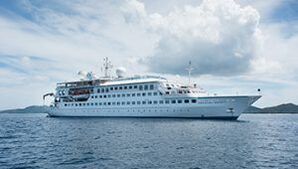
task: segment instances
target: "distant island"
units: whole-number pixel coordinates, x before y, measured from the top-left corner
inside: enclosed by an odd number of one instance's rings
[[[271,107],[260,108],[253,106],[251,106],[243,113],[248,114],[258,114],[256,113],[265,114],[270,114],[268,113],[275,114],[298,114],[298,105],[296,105],[292,103],[286,103],[288,104],[283,104]],[[44,109],[48,106],[28,106],[30,107],[16,109],[12,109],[0,111],[0,113],[46,113]]]
[[[285,113],[292,114],[298,114],[298,105],[296,105],[292,103],[286,103],[288,104],[283,104],[275,106],[270,107],[260,108],[254,106],[250,106],[244,113],[250,114],[257,113],[262,113],[281,114]]]

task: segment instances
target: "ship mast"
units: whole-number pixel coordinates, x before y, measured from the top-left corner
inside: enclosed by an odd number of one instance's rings
[[[191,73],[193,69],[192,64],[191,66],[191,61],[189,61],[189,64],[187,68],[186,69],[188,72],[188,84],[190,87],[190,83]]]
[[[105,57],[104,60],[103,69],[104,67],[104,77],[106,78],[110,77],[109,73],[109,69],[113,67],[113,64],[112,66],[111,61],[109,61],[108,57]]]

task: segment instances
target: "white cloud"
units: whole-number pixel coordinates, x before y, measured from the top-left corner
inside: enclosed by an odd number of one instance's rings
[[[151,71],[171,73],[184,73],[188,60],[192,60],[192,62],[195,67],[194,74],[230,75],[241,74],[248,71],[250,67],[250,62],[254,59],[256,50],[256,45],[259,38],[260,30],[258,29],[259,15],[255,9],[249,6],[243,7],[237,4],[232,0],[219,1],[213,0],[205,0],[198,6],[194,7],[190,6],[186,6],[182,9],[177,9],[164,16],[158,13],[147,15],[143,11],[135,22],[146,22],[146,28],[159,37],[152,55],[143,59],[142,62],[149,66]],[[141,21],[139,18],[143,18]]]

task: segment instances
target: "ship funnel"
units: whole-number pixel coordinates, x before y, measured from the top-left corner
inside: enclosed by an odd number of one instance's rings
[[[120,78],[124,77],[125,73],[126,75],[126,69],[124,67],[120,67],[116,69],[116,74],[118,78]]]

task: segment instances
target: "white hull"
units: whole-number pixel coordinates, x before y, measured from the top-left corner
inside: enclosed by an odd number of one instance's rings
[[[233,119],[237,119],[241,114],[245,110],[258,99],[261,97],[259,96],[219,96],[215,97],[201,97],[197,99],[199,100],[203,99],[207,102],[202,103],[198,101],[198,103],[177,104],[149,105],[138,106],[140,105],[123,106],[95,107],[68,107],[64,108],[54,107],[50,107],[47,111],[50,116],[63,116],[67,117],[69,116],[92,117],[162,117],[185,118],[200,118]]]

